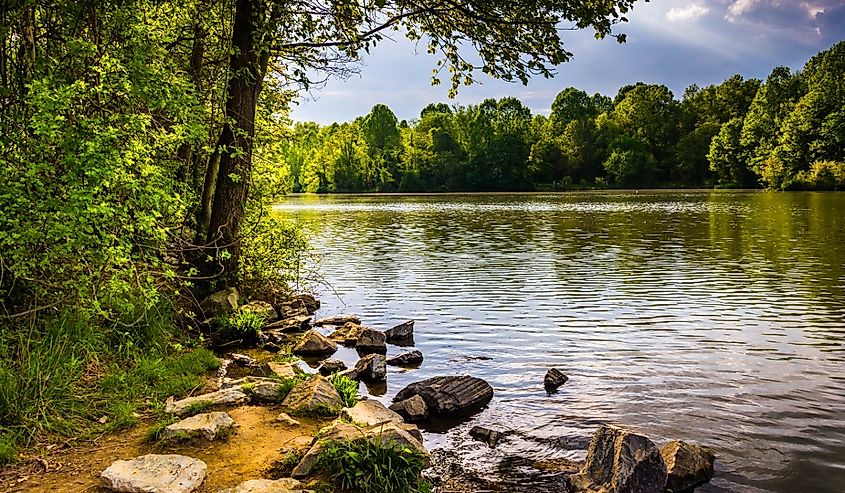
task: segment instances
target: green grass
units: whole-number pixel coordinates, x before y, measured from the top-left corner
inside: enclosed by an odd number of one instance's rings
[[[301,383],[308,379],[308,375],[303,374],[299,374],[293,378],[278,378],[279,386],[277,390],[277,394],[276,398],[277,402],[281,403],[285,399],[292,389]]]
[[[182,414],[182,417],[189,417],[208,412],[211,408],[213,404],[211,401],[204,400],[200,400],[191,404],[187,406]]]
[[[431,491],[431,485],[421,479],[421,473],[427,464],[426,458],[419,452],[393,443],[381,443],[363,439],[349,441],[327,441],[325,450],[319,456],[315,467],[319,471],[328,475],[339,490],[360,493],[379,493],[391,491],[414,493],[426,493]]]
[[[177,418],[174,416],[168,416],[159,421],[150,427],[145,434],[144,438],[146,442],[152,443],[156,443],[161,441],[162,433],[166,427],[176,422]]]
[[[358,397],[359,383],[356,381],[345,376],[339,376],[336,374],[332,374],[328,379],[340,395],[345,407],[352,407],[357,403]]]
[[[224,338],[232,340],[239,339],[246,339],[251,340],[255,339],[266,323],[264,316],[258,313],[250,311],[237,311],[222,321],[220,331],[221,334]]]
[[[12,463],[16,460],[17,452],[17,442],[18,438],[16,432],[0,430],[0,465],[4,465]]]
[[[289,477],[294,469],[299,463],[304,455],[304,452],[300,450],[291,450],[286,453],[279,459],[273,462],[270,472],[273,478]]]

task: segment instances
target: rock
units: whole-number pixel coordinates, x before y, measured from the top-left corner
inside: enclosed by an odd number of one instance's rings
[[[338,372],[337,375],[349,378],[353,380],[360,380],[360,376],[359,373],[356,368],[351,368]]]
[[[353,347],[357,344],[358,338],[366,328],[358,323],[349,322],[337,329],[329,335],[330,339],[346,346]]]
[[[396,366],[419,366],[423,361],[423,356],[421,352],[417,350],[412,351],[400,354],[387,359],[385,364]]]
[[[274,420],[275,422],[280,423],[286,426],[291,427],[297,427],[301,425],[301,423],[287,414],[283,412],[278,415]]]
[[[235,379],[226,377],[223,378],[220,387],[221,390],[230,389],[235,389],[243,391],[244,387],[250,388],[255,386],[257,383],[268,382],[272,383],[277,381],[271,378],[248,375],[248,376]]]
[[[387,350],[386,343],[386,339],[384,333],[368,328],[364,327],[358,334],[355,346],[359,353],[367,354],[368,353],[373,353],[386,354]]]
[[[678,493],[691,490],[697,486],[707,482],[713,477],[715,456],[711,450],[697,445],[681,441],[672,441],[661,449],[660,453],[667,467],[668,477],[665,490],[670,493]]]
[[[233,488],[228,488],[220,491],[217,493],[299,493],[304,492],[302,484],[297,480],[290,478],[284,478],[276,480],[262,479],[244,481]]]
[[[486,443],[489,447],[494,448],[503,436],[503,433],[487,428],[479,426],[475,426],[469,431],[469,435],[476,440]]]
[[[412,397],[392,404],[389,409],[394,411],[401,415],[407,422],[416,422],[428,420],[429,415],[427,406],[423,398],[418,395],[413,395]]]
[[[320,300],[313,295],[309,293],[297,293],[294,298],[304,304],[309,314],[313,315],[316,311],[320,309],[321,305]]]
[[[228,357],[236,364],[243,367],[250,367],[259,366],[256,360],[250,356],[238,353],[231,353]]]
[[[164,440],[175,438],[202,438],[211,441],[222,435],[227,435],[235,425],[234,421],[226,412],[213,412],[195,415],[172,424],[166,427],[161,434],[161,439]]]
[[[306,333],[294,347],[292,351],[294,354],[306,356],[325,356],[333,354],[337,349],[336,343],[330,340],[312,328]]]
[[[169,414],[182,415],[186,413],[192,405],[203,403],[211,405],[232,405],[245,403],[249,397],[241,390],[237,388],[229,388],[206,394],[184,398],[175,402],[171,396],[165,403],[165,412]]]
[[[274,342],[264,342],[260,347],[265,350],[272,353],[277,353],[281,351],[282,349],[283,348],[276,343]]]
[[[325,410],[340,410],[343,406],[343,402],[340,396],[330,382],[320,375],[314,375],[314,376],[294,387],[282,402],[282,406],[289,409],[293,412],[298,413],[318,412]]]
[[[280,346],[287,345],[291,337],[279,330],[270,330],[259,334],[259,337],[264,336],[270,343],[274,343],[280,345]]]
[[[249,395],[254,402],[269,403],[277,403],[279,399],[280,388],[282,387],[281,383],[274,380],[265,381],[259,381],[247,387],[242,387],[243,391]]]
[[[568,381],[568,377],[559,370],[555,368],[549,369],[544,378],[544,386],[546,390],[551,392],[556,390]]]
[[[378,382],[386,380],[386,361],[384,356],[380,354],[369,354],[360,359],[356,364],[355,369],[357,373],[358,379],[373,382]]]
[[[388,342],[394,342],[392,341],[407,339],[412,337],[414,333],[414,320],[410,320],[385,331],[384,333]]]
[[[384,423],[369,427],[361,428],[342,422],[336,422],[329,427],[322,429],[319,433],[320,439],[315,441],[311,448],[303,457],[291,474],[295,478],[302,478],[309,475],[320,454],[324,449],[327,442],[332,441],[346,441],[369,440],[374,443],[386,445],[391,443],[417,450],[428,460],[429,455],[422,442],[402,425],[392,422]]]
[[[319,369],[319,373],[324,376],[328,376],[334,373],[337,373],[347,369],[346,365],[343,361],[336,359],[330,359],[323,361]]]
[[[226,288],[226,289],[216,292],[204,299],[200,304],[200,308],[206,318],[211,318],[221,316],[228,316],[238,309],[238,304],[239,294],[237,288]]]
[[[240,311],[256,313],[262,316],[267,323],[272,322],[278,319],[278,315],[275,308],[270,303],[263,301],[252,301],[240,307]]]
[[[612,425],[602,425],[594,434],[590,443],[585,464],[579,473],[571,476],[570,480],[576,491],[594,493],[612,492],[617,493],[663,493],[667,480],[667,471],[666,466],[656,445],[646,436]]]
[[[387,422],[404,423],[402,416],[384,406],[381,402],[373,400],[363,400],[356,403],[356,405],[350,408],[343,408],[341,411],[341,417],[347,419],[354,424],[361,426],[371,426]]]
[[[286,318],[303,316],[307,316],[312,314],[303,300],[299,299],[292,299],[280,304],[278,307],[278,311],[281,317]]]
[[[292,363],[267,362],[268,370],[278,377],[282,379],[287,379],[294,378],[298,375]]]
[[[347,323],[352,323],[357,325],[361,325],[361,319],[354,315],[343,315],[339,316],[334,316],[320,319],[316,320],[313,324],[315,326],[323,326],[327,325],[336,326],[341,326]]]
[[[133,493],[189,493],[198,489],[205,477],[207,469],[206,464],[201,460],[179,455],[166,455],[148,454],[128,461],[120,460],[114,462],[105,470],[100,475],[104,482],[106,487],[116,492]]]
[[[410,398],[415,395],[419,395],[425,402],[430,414],[448,414],[466,411],[473,411],[487,404],[493,398],[493,389],[485,380],[465,375],[463,376],[443,376],[435,377],[408,385],[393,398],[394,402],[402,401]]]
[[[286,317],[269,324],[264,327],[263,331],[272,331],[284,333],[297,332],[302,332],[311,328],[311,317],[307,315],[297,315],[299,316]]]

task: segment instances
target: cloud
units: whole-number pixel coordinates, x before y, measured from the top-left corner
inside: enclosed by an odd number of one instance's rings
[[[681,22],[692,21],[709,13],[709,9],[710,8],[695,4],[691,4],[683,8],[672,7],[665,16],[670,22]]]
[[[730,0],[725,17],[730,23],[754,26],[757,30],[775,35],[781,35],[785,32],[805,42],[813,42],[840,37],[845,27],[845,4],[840,0]]]

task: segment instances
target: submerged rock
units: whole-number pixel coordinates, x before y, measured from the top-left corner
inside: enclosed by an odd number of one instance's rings
[[[238,304],[239,294],[237,289],[232,287],[221,290],[212,294],[206,298],[200,303],[200,307],[203,312],[205,317],[209,318],[221,316],[228,316],[238,309]]]
[[[394,402],[402,401],[410,398],[415,395],[419,395],[426,403],[429,413],[434,414],[448,414],[475,410],[487,404],[493,398],[493,389],[487,382],[479,378],[466,375],[462,376],[439,376],[411,384],[400,391],[394,398]]]
[[[373,329],[364,327],[359,333],[355,343],[355,347],[359,354],[374,353],[386,354],[387,350],[385,335],[381,332],[377,331]]]
[[[387,422],[404,423],[402,416],[384,406],[381,402],[373,400],[363,400],[356,403],[356,405],[350,408],[343,408],[341,411],[341,417],[347,419],[354,424],[362,426],[371,426]]]
[[[263,301],[252,301],[240,307],[240,311],[255,313],[262,316],[267,323],[275,321],[278,317],[276,310],[270,303]]]
[[[348,322],[331,333],[328,337],[332,340],[349,347],[354,347],[357,343],[359,337],[367,328],[357,323]]]
[[[357,325],[361,325],[361,319],[354,315],[342,315],[338,316],[334,316],[320,319],[316,320],[313,324],[315,326],[323,326],[327,325],[336,326],[341,326],[347,323],[352,323]]]
[[[707,482],[713,477],[715,456],[711,450],[694,444],[681,441],[672,441],[661,449],[660,453],[666,465],[668,473],[668,478],[665,490],[670,493],[678,493],[691,490],[697,486]]]
[[[337,391],[328,380],[318,374],[314,376],[298,385],[292,389],[282,402],[282,406],[289,409],[293,412],[300,413],[319,412],[325,410],[340,410],[343,406],[343,402]]]
[[[469,431],[469,435],[476,440],[486,443],[489,447],[494,448],[502,437],[504,436],[502,432],[479,426],[475,426]]]
[[[419,395],[413,395],[412,397],[392,404],[389,409],[394,411],[401,415],[407,422],[418,422],[427,420],[429,415],[427,406],[423,398]]]
[[[346,364],[342,360],[334,359],[330,359],[323,361],[318,371],[321,375],[326,376],[346,370],[347,368]]]
[[[400,354],[387,359],[386,362],[388,365],[399,366],[419,366],[424,360],[422,353],[417,350],[412,351]]]
[[[114,462],[105,470],[100,475],[106,487],[116,492],[131,493],[191,493],[200,487],[206,475],[207,466],[203,461],[185,456],[179,455],[167,455],[149,454],[126,461],[120,460]]]
[[[305,334],[295,346],[292,351],[295,354],[306,356],[324,356],[333,354],[337,349],[336,343],[330,340],[315,330],[312,329],[305,333]]]
[[[656,445],[646,436],[613,425],[602,425],[594,434],[590,443],[585,464],[579,473],[570,477],[570,482],[578,492],[601,493],[609,492],[618,493],[662,493],[667,483],[667,468]]]
[[[263,479],[249,480],[241,483],[235,487],[221,490],[217,493],[301,493],[305,491],[302,484],[297,480],[290,478],[284,478],[276,480]]]
[[[390,329],[387,329],[384,333],[388,342],[405,340],[413,337],[414,331],[414,320],[409,320]]]
[[[380,354],[369,354],[360,359],[356,364],[354,369],[358,379],[370,382],[380,382],[386,380],[386,361],[384,356]]]
[[[549,369],[544,378],[544,386],[547,391],[551,392],[556,390],[568,381],[568,377],[559,370],[555,368]]]
[[[164,440],[175,438],[202,438],[206,440],[211,441],[222,435],[226,435],[232,430],[235,425],[234,421],[226,412],[213,412],[195,415],[172,424],[166,427],[161,434],[161,438]]]
[[[249,398],[240,388],[226,388],[214,392],[196,396],[189,397],[176,401],[172,397],[168,398],[165,404],[165,413],[179,415],[184,415],[192,406],[196,405],[205,404],[210,406],[221,405],[232,405],[245,403]]]

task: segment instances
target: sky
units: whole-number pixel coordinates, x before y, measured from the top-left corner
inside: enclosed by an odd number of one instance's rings
[[[563,88],[574,86],[591,93],[599,92],[613,97],[619,87],[639,81],[667,85],[680,99],[685,88],[694,83],[703,86],[719,83],[734,74],[763,79],[778,65],[799,70],[810,57],[845,38],[845,0],[654,0],[637,3],[626,24],[620,24],[614,31],[627,34],[627,43],[619,44],[615,39],[595,40],[592,31],[563,33],[564,48],[575,54],[573,60],[557,67],[553,79],[534,78],[526,85],[502,81],[478,74],[479,83],[460,88],[456,98],[448,99],[448,79],[439,86],[431,86],[431,75],[437,58],[425,52],[425,46],[417,46],[401,37],[384,41],[363,58],[356,73],[344,79],[333,79],[300,98],[291,115],[295,121],[315,121],[322,124],[351,120],[368,112],[374,104],[387,104],[400,120],[417,118],[422,107],[431,102],[466,105],[480,103],[484,98],[517,97],[536,113],[547,114],[554,98]]]

